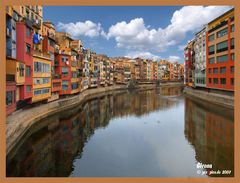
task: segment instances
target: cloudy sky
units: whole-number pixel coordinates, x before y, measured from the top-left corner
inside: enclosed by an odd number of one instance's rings
[[[200,30],[202,26],[230,9],[232,7],[224,6],[161,6],[155,7],[151,6],[143,7],[127,7],[122,6],[118,7],[107,6],[109,7],[69,6],[51,6],[43,8],[43,20],[51,20],[54,24],[57,31],[65,31],[71,34],[73,38],[80,39],[83,41],[85,48],[90,48],[98,53],[106,54],[109,56],[123,56],[149,58],[157,60],[161,58],[169,59],[173,61],[178,61],[183,63],[183,48],[187,41],[193,38],[195,33]]]

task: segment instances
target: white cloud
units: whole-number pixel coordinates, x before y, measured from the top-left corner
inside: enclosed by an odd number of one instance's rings
[[[57,28],[60,30],[65,31],[73,36],[73,37],[78,38],[81,36],[94,37],[99,36],[101,35],[105,37],[106,35],[106,34],[102,28],[101,24],[99,23],[95,23],[89,20],[88,20],[84,22],[68,23],[65,24],[61,22],[58,23]]]
[[[178,45],[178,49],[179,51],[183,51],[186,46],[187,45]]]
[[[177,62],[175,61],[179,62],[181,58],[178,56],[168,56],[170,57],[166,60],[169,60],[171,62]]]
[[[132,52],[128,53],[125,57],[131,58],[133,59],[138,57],[144,59],[146,59],[159,60],[161,57],[157,55],[155,55],[149,52],[143,52],[135,51],[137,52]]]
[[[167,27],[163,28],[154,29],[150,29],[150,27],[145,25],[143,18],[137,18],[133,19],[129,22],[122,21],[115,24],[110,27],[107,36],[109,38],[114,38],[117,44],[117,47],[124,48],[131,50],[140,51],[154,51],[161,52],[167,50],[169,46],[172,46],[177,44],[183,40],[188,32],[190,31],[194,32],[202,28],[202,26],[225,12],[232,7],[226,6],[185,6],[179,10],[175,11],[171,19],[171,23]],[[161,20],[159,16],[159,21]]]

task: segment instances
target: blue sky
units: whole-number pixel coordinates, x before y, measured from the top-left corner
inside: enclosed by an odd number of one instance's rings
[[[118,7],[106,6],[49,6],[43,8],[43,19],[52,21],[55,25],[56,31],[65,31],[71,34],[73,38],[82,40],[85,48],[90,48],[96,52],[110,56],[125,56],[134,57],[139,56],[145,58],[159,59],[163,58],[172,61],[178,61],[183,63],[183,46],[186,45],[187,41],[193,38],[195,33],[202,28],[203,25],[230,9],[228,6],[173,6],[147,6],[143,7],[137,6],[122,6]]]

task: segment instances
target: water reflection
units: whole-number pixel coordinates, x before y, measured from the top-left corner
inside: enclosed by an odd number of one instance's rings
[[[90,101],[74,109],[57,114],[41,121],[34,125],[14,150],[7,156],[7,176],[59,176],[63,177],[68,176],[163,176],[167,177],[176,176],[199,176],[196,172],[196,162],[209,163],[213,164],[213,169],[229,169],[233,171],[233,112],[225,109],[223,114],[220,107],[213,106],[211,111],[203,105],[182,96],[182,87],[164,87],[153,90],[143,91],[129,91],[103,96]],[[178,167],[181,160],[186,164],[182,167]],[[181,158],[176,155],[178,149],[178,154],[182,154]]]
[[[231,170],[230,176],[234,175],[234,126],[233,111],[229,111],[224,108],[213,105],[195,101],[185,98],[185,128],[184,132],[186,137],[190,143],[194,147],[196,154],[196,160],[204,164],[212,164],[212,169],[216,171],[219,170]],[[229,176],[228,174],[220,176]],[[212,176],[219,176],[217,175],[209,175]]]

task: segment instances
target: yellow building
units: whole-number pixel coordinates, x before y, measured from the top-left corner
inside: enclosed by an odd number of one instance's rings
[[[51,97],[51,62],[50,55],[47,55],[40,52],[34,51],[33,58],[33,94],[32,101],[33,103],[36,102],[44,100],[46,100]]]

